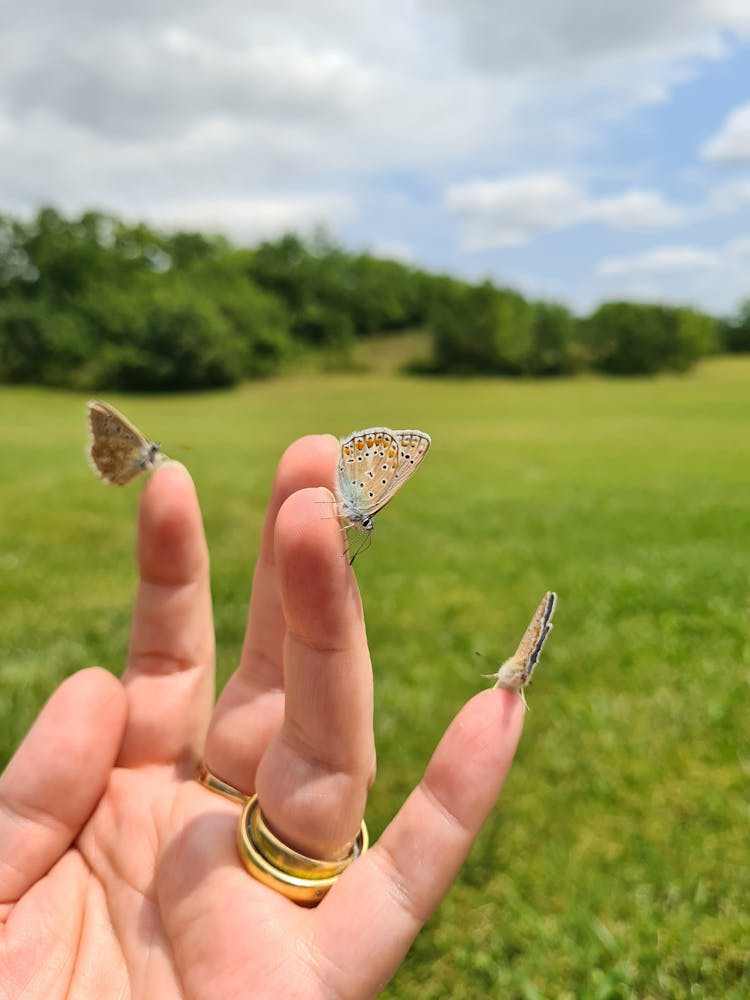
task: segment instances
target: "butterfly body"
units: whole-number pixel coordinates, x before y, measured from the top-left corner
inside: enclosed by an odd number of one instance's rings
[[[529,682],[547,638],[553,627],[551,619],[557,603],[557,594],[551,591],[546,593],[535,613],[514,655],[504,662],[496,674],[488,676],[497,678],[494,687],[516,690],[525,702],[524,688]]]
[[[156,468],[165,458],[158,443],[148,440],[125,416],[105,401],[89,401],[88,406],[90,437],[88,452],[91,466],[104,482],[114,485],[125,485],[142,472]]]

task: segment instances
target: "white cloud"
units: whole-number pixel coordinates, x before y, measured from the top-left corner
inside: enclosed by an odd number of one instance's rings
[[[0,190],[22,210],[41,200],[83,207],[92,200],[117,205],[176,187],[184,197],[223,193],[243,198],[269,186],[327,188],[380,172],[424,169],[470,155],[492,133],[511,137],[510,116],[524,96],[512,82],[491,86],[458,64],[455,54],[437,40],[425,41],[425,24],[392,0],[349,5],[337,0],[226,3],[221,18],[196,1],[122,7],[72,1],[62,12],[48,0],[48,15],[20,13],[3,33],[3,58],[0,62],[0,120],[8,121],[0,166]]]
[[[526,0],[522,3],[421,1],[405,6],[392,0],[367,0],[351,5],[342,0],[225,1],[220,15],[197,0],[121,3],[72,0],[63,6],[42,0],[32,8],[19,8],[3,30],[3,59],[0,63],[0,115],[12,123],[0,170],[0,186],[19,201],[35,196],[34,173],[49,197],[85,205],[87,193],[106,198],[119,192],[137,198],[168,171],[169,183],[203,198],[207,187],[245,197],[253,186],[277,180],[309,188],[312,178],[349,170],[364,174],[407,169],[447,171],[478,156],[496,163],[543,144],[546,152],[590,144],[600,126],[644,101],[665,100],[676,83],[695,73],[697,63],[724,54],[721,31],[745,29],[740,0],[655,0],[603,8],[598,0]],[[209,139],[204,149],[184,150],[190,137],[206,131],[218,120],[235,141]],[[28,184],[28,162],[45,143],[59,172],[39,163]],[[122,157],[128,169],[110,166]]]
[[[378,242],[370,251],[373,256],[387,260],[396,261],[406,265],[410,265],[414,263],[414,252],[412,248],[405,243],[393,242]]]
[[[116,141],[121,138],[180,136],[184,130],[207,116],[224,115],[249,124],[268,119],[287,125],[299,121],[306,127],[349,120],[367,100],[370,78],[366,69],[351,56],[334,49],[313,50],[300,43],[270,44],[257,41],[246,46],[228,46],[208,37],[199,38],[185,30],[169,29],[165,34],[145,39],[112,35],[105,48],[90,47],[77,38],[44,49],[44,75],[35,65],[19,66],[10,74],[4,91],[8,113],[22,123],[42,111],[64,123]]]
[[[609,257],[600,261],[597,270],[601,275],[651,275],[672,274],[689,275],[695,272],[720,267],[720,256],[715,252],[702,250],[693,246],[664,246],[626,257]]]
[[[750,103],[746,103],[732,110],[717,133],[706,142],[701,149],[701,154],[705,159],[717,161],[750,162]]]
[[[721,213],[732,213],[750,206],[750,176],[744,176],[717,186],[709,193],[708,204],[711,209]]]
[[[685,209],[665,201],[661,194],[652,191],[630,190],[614,196],[591,199],[588,206],[588,217],[601,221],[615,228],[635,230],[657,228],[675,225],[684,222],[687,214]]]
[[[750,291],[747,277],[750,272],[750,237],[740,237],[709,247],[691,245],[655,247],[641,253],[628,256],[607,258],[599,263],[597,270],[602,280],[600,290],[602,299],[618,298],[692,305],[716,315],[725,315],[731,312],[738,302],[747,298]]]
[[[452,185],[444,193],[444,205],[464,222],[463,245],[466,250],[479,250],[495,247],[521,245],[543,232],[562,229],[576,224],[593,221],[603,223],[615,229],[654,229],[677,224],[685,220],[685,210],[668,203],[657,192],[632,189],[612,196],[599,198],[590,195],[560,173],[535,173],[525,175]]]
[[[162,227],[197,229],[228,234],[241,242],[250,243],[266,238],[271,238],[289,231],[309,233],[319,226],[333,231],[354,215],[354,206],[350,198],[341,195],[316,193],[312,195],[300,195],[284,198],[189,200],[182,202],[163,203],[140,211],[137,217]]]
[[[494,246],[511,246],[526,242],[534,235],[545,230],[561,228],[569,225],[579,217],[586,204],[585,195],[567,179],[557,174],[536,173],[527,175],[483,181],[474,181],[449,187],[444,194],[444,202],[449,211],[459,216],[465,221],[464,243],[465,249],[476,250]]]
[[[631,0],[627,3],[603,4],[600,0],[506,0],[500,4],[491,0],[465,0],[460,4],[447,0],[423,0],[424,7],[440,12],[453,27],[468,61],[492,73],[527,72],[531,69],[554,75],[560,72],[590,72],[594,66],[631,59],[645,59],[669,51],[683,56],[718,57],[727,50],[721,32],[732,31],[741,35],[750,35],[750,14],[743,0]]]

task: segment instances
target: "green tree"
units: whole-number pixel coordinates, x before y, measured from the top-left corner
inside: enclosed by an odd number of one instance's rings
[[[458,373],[490,373],[519,375],[529,372],[533,333],[533,310],[529,303],[516,292],[496,288],[489,281],[475,287],[445,278],[433,291],[433,305],[430,317],[435,365],[438,371]]]
[[[727,351],[734,353],[750,353],[750,299],[746,299],[739,307],[735,315],[723,324],[723,339]]]
[[[88,321],[98,332],[98,349],[88,363],[85,378],[91,385],[121,390],[166,391],[201,389],[231,385],[245,376],[245,345],[219,307],[206,296],[200,288],[179,275],[154,277],[135,283],[125,292],[112,289],[107,297],[91,296],[81,306]]]
[[[0,302],[0,382],[17,383],[31,383],[55,386],[85,387],[77,380],[77,375],[91,353],[91,340],[87,326],[75,311],[51,309],[45,301],[32,301],[13,296]]]
[[[531,342],[526,365],[527,375],[548,376],[569,374],[583,367],[584,361],[583,353],[578,343],[578,321],[565,306],[557,303],[534,302],[532,308]]]
[[[651,374],[663,371],[686,371],[702,356],[715,350],[718,342],[716,321],[691,309],[625,302],[611,302],[600,306],[584,323],[585,339],[594,369],[611,374]]]

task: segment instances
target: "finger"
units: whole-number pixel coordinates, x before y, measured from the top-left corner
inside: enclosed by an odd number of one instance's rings
[[[372,674],[360,596],[353,573],[343,552],[341,534],[334,520],[320,518],[321,505],[332,498],[325,488],[302,490],[290,496],[279,511],[276,526],[276,555],[286,630],[284,650],[285,709],[282,727],[271,743],[258,768],[256,787],[266,819],[281,839],[306,854],[321,858],[343,856],[358,832],[375,766]]]
[[[265,518],[258,561],[254,576],[247,628],[239,672],[246,672],[253,676],[256,688],[260,688],[264,678],[273,689],[281,686],[283,666],[282,659],[285,630],[276,563],[275,544],[276,520],[280,509],[288,497],[299,490],[320,485],[332,488],[338,444],[332,435],[312,435],[299,439],[287,448],[279,464]],[[326,496],[317,512],[318,518],[335,515],[331,496]]]
[[[351,980],[339,984],[337,995],[373,995],[393,975],[419,931],[450,887],[498,796],[508,772],[523,726],[524,710],[520,697],[510,691],[488,690],[474,697],[457,715],[438,746],[422,780],[373,848],[347,870],[318,909],[321,920],[319,945],[331,969],[348,970],[361,993],[352,988]],[[352,966],[351,955],[368,954],[368,964]],[[358,921],[351,920],[351,913],[358,913]]]
[[[155,472],[143,491],[139,515],[137,548],[140,577],[134,612],[127,669],[123,678],[129,704],[129,720],[118,763],[125,767],[154,762],[182,762],[192,767],[201,749],[213,701],[214,679],[214,642],[209,579],[209,560],[200,511],[193,483],[185,467],[172,461]]]
[[[285,500],[298,490],[318,485],[332,486],[338,447],[336,439],[329,434],[303,437],[288,447],[278,466],[265,518],[259,555],[254,574],[248,621],[240,664],[221,694],[212,717],[205,750],[206,765],[222,779],[248,793],[253,791],[258,763],[273,736],[279,729],[283,714],[283,650],[285,627],[274,547],[274,534],[277,515]],[[318,510],[318,516],[338,526],[330,496]]]
[[[119,747],[127,716],[127,702],[120,682],[104,669],[92,668],[78,673],[64,681],[47,703],[0,778],[0,907],[15,902],[55,864],[73,842],[105,791]]]

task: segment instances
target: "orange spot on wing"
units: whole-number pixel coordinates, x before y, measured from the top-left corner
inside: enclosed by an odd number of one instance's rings
[[[360,440],[357,440],[355,446],[360,452],[364,447],[364,443]]]

